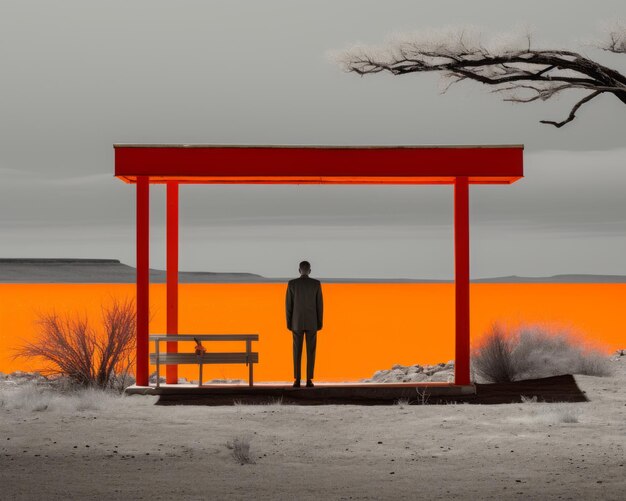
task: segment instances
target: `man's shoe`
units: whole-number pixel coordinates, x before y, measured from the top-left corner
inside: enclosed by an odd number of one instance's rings
[[[301,387],[300,380],[295,380],[292,386],[295,388],[299,388]]]
[[[314,387],[314,385],[312,381],[312,380],[308,379],[310,380],[307,380],[306,387],[310,388]]]

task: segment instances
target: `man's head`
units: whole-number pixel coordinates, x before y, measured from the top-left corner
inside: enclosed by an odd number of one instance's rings
[[[311,266],[309,262],[307,261],[301,261],[299,265],[299,271],[301,275],[309,275],[311,271]]]

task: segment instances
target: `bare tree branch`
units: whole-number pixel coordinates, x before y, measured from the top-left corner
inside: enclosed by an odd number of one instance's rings
[[[343,52],[340,57],[340,61],[346,71],[362,75],[385,72],[397,75],[425,72],[439,72],[451,82],[442,89],[444,93],[453,85],[464,80],[472,80],[495,88],[495,92],[503,93],[505,101],[525,103],[541,100],[545,101],[566,90],[588,90],[593,92],[577,103],[566,120],[559,122],[545,120],[540,122],[560,127],[571,122],[580,106],[601,94],[612,94],[626,105],[626,76],[618,71],[596,62],[576,52],[567,50],[541,50],[533,48],[530,34],[516,43],[501,47],[485,44],[479,35],[463,30],[458,32],[439,34],[418,34],[408,38],[391,41],[384,48],[359,47]],[[626,53],[626,29],[619,27],[609,33],[609,39],[601,48],[618,53]],[[520,96],[517,91],[525,93]]]
[[[542,120],[541,123],[549,124],[553,125],[558,128],[559,128],[568,123],[574,120],[576,111],[584,104],[590,101],[602,93],[601,91],[596,91],[577,102],[572,109],[567,119],[563,121],[559,122],[549,121]]]
[[[617,23],[613,29],[608,33],[608,39],[603,43],[598,44],[598,47],[603,50],[615,53],[626,53],[626,24]]]

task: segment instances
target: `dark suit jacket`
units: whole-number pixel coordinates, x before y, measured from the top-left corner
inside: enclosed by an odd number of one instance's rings
[[[323,299],[320,281],[304,275],[299,278],[290,280],[288,284],[286,295],[286,306],[287,328],[292,331],[307,330],[321,330],[323,323]]]

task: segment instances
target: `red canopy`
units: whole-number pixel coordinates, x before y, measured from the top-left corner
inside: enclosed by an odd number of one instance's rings
[[[184,183],[247,184],[453,184],[456,177],[468,177],[469,184],[509,184],[523,177],[523,145],[503,146],[252,146],[230,145],[132,145],[115,145],[115,175],[126,182],[135,183],[138,176],[149,176],[150,183],[163,183],[169,181]]]

